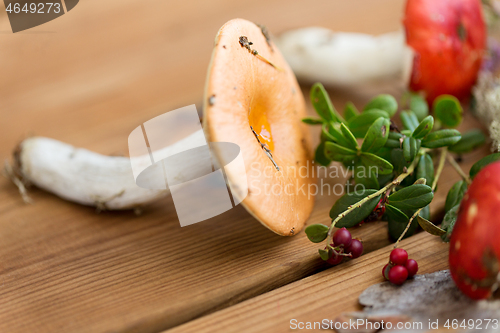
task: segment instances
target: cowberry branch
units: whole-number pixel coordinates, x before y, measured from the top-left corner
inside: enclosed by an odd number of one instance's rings
[[[393,283],[400,284],[417,273],[418,265],[415,260],[408,260],[407,252],[397,247],[401,240],[415,232],[416,218],[424,230],[436,236],[448,236],[452,229],[458,204],[470,179],[449,155],[448,151],[459,154],[470,151],[485,141],[484,135],[478,131],[470,131],[463,135],[455,128],[461,123],[463,110],[458,99],[450,95],[440,95],[432,105],[433,116],[429,114],[429,106],[423,97],[415,93],[408,93],[409,100],[403,102],[403,110],[398,112],[398,103],[394,97],[386,94],[378,95],[372,99],[359,111],[353,103],[346,103],[343,116],[336,110],[323,86],[317,82],[311,89],[311,102],[319,117],[304,118],[303,123],[321,126],[320,142],[314,153],[315,162],[326,167],[333,161],[340,162],[346,167],[353,165],[352,180],[364,190],[346,193],[335,202],[330,211],[330,225],[320,224],[309,225],[305,231],[309,240],[315,243],[326,241],[326,246],[318,251],[321,258],[332,265],[340,264],[345,254],[351,254],[354,259],[362,254],[362,243],[358,240],[352,240],[352,236],[347,229],[370,221],[386,219],[391,239],[397,239],[394,252],[405,255],[403,260],[392,259],[384,268],[384,277]],[[437,227],[425,218],[447,159],[464,180],[456,183],[451,190],[446,204],[454,206],[448,210],[447,229]],[[363,168],[375,167],[381,173],[374,176],[365,174]],[[401,121],[400,129],[395,126],[392,118],[398,114]],[[476,165],[473,169],[479,169],[486,161]],[[496,157],[489,157],[488,161],[496,160]]]
[[[353,211],[372,199],[389,191],[401,184],[404,179],[411,174],[412,174],[419,161],[424,152],[422,149],[416,156],[409,167],[407,168],[405,172],[401,174],[392,181],[382,188],[376,192],[372,194],[367,196],[355,204],[350,206],[347,210],[338,215],[332,222],[329,229],[327,239],[327,244],[330,244],[329,240],[331,239],[332,231],[336,224],[340,220]]]
[[[471,183],[471,180],[469,176],[464,172],[460,166],[453,157],[454,156],[449,155],[447,156],[448,160],[448,161],[456,171],[463,179],[467,184],[468,185],[472,184]]]
[[[443,170],[446,159],[447,153],[447,149],[446,147],[441,149],[441,152],[438,167],[435,174],[434,180],[431,187],[432,191],[434,191],[436,187],[441,174]],[[423,207],[419,209],[411,216],[405,229],[396,242],[393,248],[397,248],[398,245],[400,241],[401,241],[408,231],[413,221],[418,215],[424,207]]]

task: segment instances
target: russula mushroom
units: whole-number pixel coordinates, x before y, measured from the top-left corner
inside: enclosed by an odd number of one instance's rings
[[[486,46],[486,30],[480,0],[407,0],[404,21],[407,43],[415,52],[413,67],[410,83],[410,89],[414,91],[424,90],[428,100],[432,101],[441,94],[451,94],[461,99],[466,98],[470,95],[472,87],[475,83],[480,69]]]
[[[456,284],[461,291],[472,299],[484,299],[489,297],[500,287],[500,221],[498,217],[498,205],[500,205],[500,179],[497,175],[500,171],[500,161],[488,165],[475,176],[472,183],[465,194],[458,210],[458,216],[451,237],[449,255],[450,272]]]
[[[248,195],[242,203],[251,214],[269,229],[281,235],[292,235],[302,228],[312,209],[314,200],[310,185],[315,181],[311,169],[313,153],[310,136],[305,124],[300,121],[306,114],[305,102],[299,86],[292,71],[276,47],[262,28],[251,22],[241,19],[228,21],[218,32],[206,82],[204,115],[203,119],[205,132],[209,141],[218,142],[233,142],[241,147],[247,173],[227,173],[228,178],[237,184],[247,177],[249,190]]]
[[[306,116],[305,102],[300,88],[292,71],[270,39],[265,29],[245,20],[238,19],[227,22],[218,32],[207,79],[203,123],[206,139],[213,142],[232,142],[240,147],[245,165],[245,170],[230,169],[226,176],[234,189],[246,179],[249,191],[242,203],[252,215],[268,228],[280,235],[294,235],[302,228],[313,207],[315,191],[310,189],[315,180],[312,171],[312,144],[307,127],[300,120]],[[40,137],[32,137],[21,142],[14,154],[14,167],[9,169],[9,175],[21,189],[24,184],[31,183],[70,201],[109,210],[137,208],[168,194],[169,189],[144,189],[135,184],[130,158],[106,156],[74,147],[56,140]],[[176,145],[184,145],[188,137],[162,149],[176,151]],[[219,159],[219,163],[224,166],[223,155],[215,148],[213,152]],[[132,157],[140,165],[142,159],[149,161],[149,155]]]
[[[393,32],[377,36],[355,33],[338,33],[322,28],[305,28],[288,32],[279,37],[276,42],[299,79],[311,82],[320,81],[325,84],[350,89],[366,85],[375,84],[385,81],[396,81],[414,91],[423,91],[431,103],[439,94],[450,94],[460,98],[469,96],[472,85],[475,83],[485,49],[486,33],[480,0],[407,0],[404,21],[405,31]]]

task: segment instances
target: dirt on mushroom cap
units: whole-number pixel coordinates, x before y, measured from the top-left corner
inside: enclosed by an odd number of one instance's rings
[[[264,225],[278,234],[290,236],[300,231],[312,210],[314,202],[314,194],[310,185],[315,183],[315,178],[311,170],[313,153],[310,134],[305,125],[300,120],[307,115],[305,102],[299,86],[293,73],[277,48],[258,25],[243,19],[235,19],[226,23],[218,32],[208,73],[204,102],[204,129],[209,142],[233,142],[241,148],[246,170],[226,174],[231,182],[237,185],[246,178],[249,190],[248,195],[242,203],[248,211]],[[250,126],[253,126],[261,141],[257,140]],[[217,96],[210,101],[211,96]]]

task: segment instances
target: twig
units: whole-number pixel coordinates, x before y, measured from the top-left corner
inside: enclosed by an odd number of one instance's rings
[[[249,41],[247,37],[245,36],[240,36],[239,38],[239,42],[241,47],[245,47],[250,53],[273,67],[279,71],[284,71],[283,69],[277,66],[273,63],[261,55],[260,55],[256,49],[252,49],[251,46],[252,44],[253,46],[253,42]]]
[[[357,208],[359,208],[364,204],[375,197],[384,193],[399,185],[403,180],[413,172],[421,157],[424,151],[420,151],[410,165],[406,171],[398,176],[398,177],[378,191],[364,198],[355,204],[351,206],[345,211],[340,214],[333,220],[328,232],[327,239],[327,245],[331,237],[332,231],[338,221],[353,211]]]
[[[268,157],[270,159],[277,170],[277,171],[281,171],[279,167],[274,160],[271,150],[267,147],[267,144],[264,144],[260,141],[259,136],[253,128],[251,125],[250,127],[254,135],[264,151]]]
[[[463,179],[469,185],[471,184],[471,180],[469,176],[465,174],[465,173],[460,166],[451,155],[448,155],[447,157],[448,161],[456,171]]]
[[[431,188],[433,192],[434,191],[436,187],[444,166],[447,154],[447,149],[446,147],[441,150],[441,153],[437,171],[436,172],[435,177]],[[393,248],[397,248],[398,245],[400,241],[401,241],[408,231],[413,221],[421,211],[424,207],[423,207],[419,209],[411,216],[405,229],[396,242]]]
[[[435,175],[434,180],[431,187],[432,189],[432,191],[434,191],[436,187],[441,174],[443,170],[447,153],[447,148],[445,147],[446,148],[442,148],[439,162],[437,170]]]

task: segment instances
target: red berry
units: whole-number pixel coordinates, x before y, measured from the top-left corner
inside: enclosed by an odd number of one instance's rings
[[[386,264],[383,269],[382,272],[383,277],[387,280],[389,280],[389,275],[388,275],[390,270],[393,266],[393,265],[389,263],[390,264]]]
[[[410,259],[407,261],[405,266],[408,272],[408,278],[411,278],[417,274],[418,270],[418,264],[414,259]]]
[[[392,267],[389,272],[388,274],[389,280],[390,282],[396,285],[401,285],[407,280],[408,276],[408,271],[405,267],[400,265],[395,265],[397,266]]]
[[[336,265],[342,262],[343,258],[343,256],[334,254],[332,257],[327,260],[328,263],[332,265]]]
[[[393,249],[390,255],[390,261],[395,265],[405,265],[408,259],[408,254],[406,250],[399,248]]]
[[[332,240],[333,240],[334,245],[337,246],[343,245],[344,247],[348,247],[352,241],[352,237],[350,232],[344,227],[345,228],[338,229],[333,236]]]
[[[356,239],[353,239],[350,244],[350,245],[345,248],[344,252],[347,253],[349,253],[353,256],[350,258],[357,258],[361,256],[363,252],[363,247],[362,242]]]

